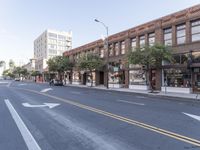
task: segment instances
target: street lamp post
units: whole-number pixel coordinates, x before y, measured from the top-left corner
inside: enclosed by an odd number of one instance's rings
[[[109,82],[108,84],[109,80],[109,45],[108,41],[109,43],[108,38],[108,26],[107,26],[102,22],[97,19],[96,19],[93,21],[100,23],[105,27],[106,31],[106,37],[107,35],[105,42],[106,40],[106,48],[107,52],[106,67],[107,74],[106,78],[107,82],[106,83],[106,87],[108,90],[109,86]]]

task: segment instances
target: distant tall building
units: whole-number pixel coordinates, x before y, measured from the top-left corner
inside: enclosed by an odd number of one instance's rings
[[[35,70],[40,71],[41,73],[45,71],[47,67],[47,65],[46,63],[48,59],[53,57],[56,56],[62,55],[64,51],[67,51],[71,49],[72,47],[72,32],[66,32],[62,31],[50,30],[49,29],[45,31],[34,41],[34,52],[35,66]]]

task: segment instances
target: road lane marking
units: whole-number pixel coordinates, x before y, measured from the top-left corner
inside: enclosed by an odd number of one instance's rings
[[[200,147],[200,140],[199,140],[182,135],[178,134],[177,133],[166,130],[147,124],[131,119],[118,115],[101,110],[90,106],[84,105],[80,103],[69,100],[55,96],[44,93],[40,93],[40,92],[28,89],[18,88],[15,89],[19,89],[31,92],[37,94],[41,95],[58,100],[71,105],[76,106],[83,109],[88,110],[92,112],[106,116],[120,121],[125,122],[129,124],[143,128],[157,133],[167,136],[180,141],[194,145]]]
[[[116,101],[121,102],[135,105],[139,105],[144,106],[146,104],[133,102],[122,100],[118,100]]]
[[[10,86],[12,83],[13,82],[9,82],[7,85],[7,87],[11,87]]]
[[[47,107],[51,108],[50,109],[60,105],[59,103],[43,103],[43,105],[32,105],[28,103],[23,103],[21,104],[25,107],[36,108]]]
[[[200,121],[200,116],[195,115],[187,113],[181,112],[184,114],[190,117],[199,121]]]
[[[40,91],[40,92],[44,93],[50,91],[54,89],[51,88],[46,88]]]
[[[4,100],[12,117],[14,120],[23,138],[29,150],[41,150],[40,146],[39,146],[34,138],[28,129],[25,124],[20,117],[8,99],[6,99]]]

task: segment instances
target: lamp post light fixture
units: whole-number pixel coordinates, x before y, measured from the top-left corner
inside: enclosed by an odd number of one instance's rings
[[[102,22],[97,19],[94,20],[94,21],[101,24],[105,27],[106,31],[106,36],[105,43],[107,52],[106,67],[107,74],[106,79],[107,80],[106,85],[107,90],[109,87],[109,48],[108,33],[108,26],[104,25],[106,24]]]

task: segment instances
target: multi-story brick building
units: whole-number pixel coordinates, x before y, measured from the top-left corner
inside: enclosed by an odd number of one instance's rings
[[[109,65],[113,69],[107,73],[105,67],[100,71],[95,71],[94,73],[96,85],[106,85],[107,79],[107,74],[109,77],[109,86],[114,87],[121,87],[135,89],[148,89],[145,72],[140,66],[132,65],[126,66],[125,63],[127,60],[127,54],[129,50],[133,50],[137,47],[141,47],[144,45],[152,45],[156,43],[164,44],[172,47],[174,56],[176,62],[172,64],[167,64],[163,63],[162,69],[152,70],[152,80],[154,84],[154,88],[158,90],[165,90],[171,92],[180,92],[187,93],[200,91],[200,5],[196,5],[196,6],[183,10],[149,22],[115,34],[108,37],[109,45],[109,51],[107,52],[104,47],[104,43],[101,39],[65,52],[64,55],[75,61],[84,53],[89,53],[93,52],[98,54],[103,59],[109,61]],[[73,74],[69,74],[68,80],[72,80],[72,84],[87,84],[87,73],[76,70],[74,70]]]

